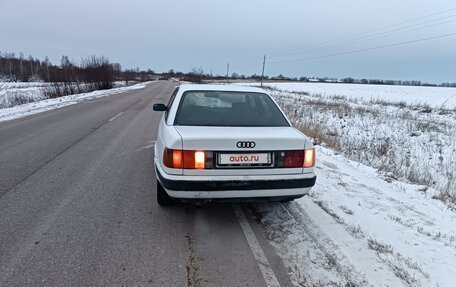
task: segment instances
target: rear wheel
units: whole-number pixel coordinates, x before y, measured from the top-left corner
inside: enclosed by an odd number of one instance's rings
[[[172,198],[167,194],[164,188],[161,183],[157,180],[157,201],[160,206],[168,206],[173,204],[174,202]]]

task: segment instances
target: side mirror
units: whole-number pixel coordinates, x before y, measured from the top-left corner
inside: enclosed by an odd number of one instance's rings
[[[156,111],[165,111],[167,110],[167,106],[163,104],[162,104],[158,103],[160,104],[154,104],[153,106],[153,110]]]

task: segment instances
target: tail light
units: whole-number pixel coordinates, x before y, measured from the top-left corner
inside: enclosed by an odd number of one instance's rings
[[[285,151],[284,162],[284,167],[287,168],[298,168],[303,166],[304,156],[304,154],[301,149],[296,151]]]
[[[163,162],[165,166],[170,168],[185,169],[203,169],[213,166],[210,164],[211,156],[207,156],[213,154],[210,152],[201,151],[183,150],[178,150],[165,148],[163,158]]]
[[[309,168],[315,166],[315,151],[312,147],[312,149],[301,150],[283,151],[279,152],[278,163],[278,167],[289,168],[302,168],[300,167]]]
[[[303,167],[307,168],[312,167],[315,165],[315,149],[313,148],[311,149],[306,149],[304,152],[304,162]]]
[[[177,150],[169,149],[165,148],[163,156],[163,162],[166,167],[173,168],[182,168],[183,166],[183,155],[182,150]]]
[[[205,152],[201,151],[196,151],[194,154],[194,159],[195,163],[194,165],[195,169],[204,169],[205,167]]]

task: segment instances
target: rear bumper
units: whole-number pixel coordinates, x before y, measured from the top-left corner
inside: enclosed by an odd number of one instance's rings
[[[213,191],[236,190],[241,190],[282,189],[293,189],[310,187],[315,186],[316,176],[309,178],[287,179],[265,180],[239,180],[207,181],[183,180],[172,180],[164,178],[157,170],[157,174],[161,183],[165,189],[179,191]]]
[[[244,176],[238,177],[234,176],[212,177],[172,175],[167,174],[160,170],[160,167],[156,165],[156,170],[157,178],[170,196],[176,198],[194,198],[217,199],[230,198],[293,197],[300,197],[308,193],[316,181],[316,177],[314,173],[306,174],[259,176]]]

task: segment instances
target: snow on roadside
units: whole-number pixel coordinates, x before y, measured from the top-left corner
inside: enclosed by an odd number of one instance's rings
[[[50,83],[38,82],[0,82],[0,109],[11,107],[17,105],[17,102],[22,103],[26,103],[33,102],[41,100],[46,99],[43,91]]]
[[[343,89],[351,86],[336,84],[321,84],[333,91],[327,92],[300,89],[297,93],[273,89],[271,93],[293,123],[309,132],[315,132],[315,137],[339,150],[343,155],[322,146],[317,146],[317,182],[309,196],[288,204],[255,206],[260,212],[269,237],[279,251],[289,269],[295,285],[326,286],[453,286],[456,277],[453,272],[456,261],[456,213],[451,208],[454,204],[433,199],[447,190],[449,195],[454,195],[454,148],[455,110],[450,110],[447,99],[456,100],[451,89],[434,88],[433,94],[425,94],[431,90],[420,87],[400,87],[398,96],[390,96],[389,87],[381,86],[371,87],[376,96],[365,97],[361,88],[346,94]],[[421,183],[426,173],[430,176],[429,186],[406,183],[406,178],[412,181],[414,174]],[[285,89],[285,84],[278,83],[280,89]],[[439,98],[434,92],[443,92]],[[446,109],[440,108],[444,102]],[[407,103],[394,103],[401,100]],[[424,106],[412,106],[419,103]]]
[[[132,90],[145,88],[148,82],[130,86],[97,91],[86,93],[70,95],[58,98],[50,99],[43,100],[16,106],[9,108],[0,109],[0,122],[8,121],[11,120],[51,110],[78,103],[83,101],[117,94]]]
[[[43,82],[0,82],[0,109],[9,108],[18,105],[49,99],[49,95],[45,94],[47,89],[53,90],[53,83]],[[81,83],[73,86],[74,88],[79,90],[81,93],[85,91],[87,94],[90,90],[90,87],[86,84]],[[113,83],[113,88],[125,87],[125,82],[121,81],[117,81]]]
[[[350,160],[329,149],[317,146],[317,182],[310,195],[291,203],[275,205],[267,204],[253,205],[262,215],[262,221],[266,227],[268,235],[284,260],[295,284],[323,285],[348,286],[454,286],[455,279],[454,268],[456,264],[456,214],[443,203],[434,199],[427,193],[420,192],[421,186],[391,180],[385,177],[375,169]]]

